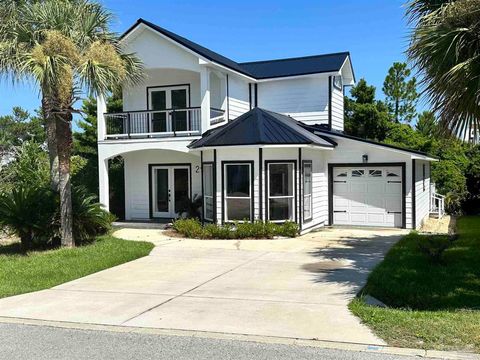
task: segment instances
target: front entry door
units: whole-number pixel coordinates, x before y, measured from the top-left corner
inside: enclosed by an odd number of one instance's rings
[[[162,218],[174,218],[178,216],[184,202],[190,198],[190,170],[188,166],[154,166],[152,169],[152,187],[151,191],[152,201],[152,216]]]

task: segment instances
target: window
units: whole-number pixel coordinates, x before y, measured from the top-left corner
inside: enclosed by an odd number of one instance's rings
[[[312,162],[305,162],[303,165],[303,217],[304,221],[311,220],[312,218]]]
[[[426,177],[426,166],[424,163],[422,167],[423,175],[423,191],[427,190],[426,189],[425,183]]]
[[[348,175],[346,171],[343,171],[338,173],[337,172],[336,177],[347,177]]]
[[[225,189],[225,221],[252,219],[251,213],[252,211],[251,202],[252,197],[251,180],[251,164],[238,163],[234,164],[224,164],[225,177],[225,181],[224,185]]]
[[[382,170],[369,170],[369,176],[372,177],[382,177],[383,173]]]
[[[365,171],[363,170],[352,170],[351,175],[353,177],[361,177],[365,175]]]
[[[214,182],[213,171],[213,164],[203,164],[203,187],[204,185],[203,193],[203,197],[204,219],[208,220],[213,221],[214,205],[214,195],[213,186]]]
[[[399,177],[400,175],[398,173],[390,171],[387,171],[387,177]]]
[[[338,75],[333,77],[333,84],[337,89],[342,90],[343,86],[342,76]]]
[[[269,163],[268,168],[269,179],[268,186],[268,192],[269,220],[276,221],[293,220],[294,208],[294,180],[293,176],[294,172],[294,163]]]

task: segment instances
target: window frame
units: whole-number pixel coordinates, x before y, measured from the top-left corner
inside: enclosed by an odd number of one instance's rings
[[[254,218],[254,161],[221,161],[222,171],[222,223],[243,222],[245,221],[243,220],[228,219],[228,214],[227,199],[247,199],[247,197],[235,197],[227,196],[227,173],[226,168],[230,165],[249,165],[249,186],[250,212],[250,222],[253,222]]]
[[[341,75],[335,75],[334,77],[333,75],[332,82],[334,87],[339,90],[343,90],[343,79]],[[339,79],[339,81],[336,80]]]
[[[302,210],[301,208],[302,214],[302,218],[304,223],[308,222],[312,220],[313,220],[313,162],[310,160],[303,160],[302,163]],[[311,176],[310,174],[311,187],[310,194],[305,196],[305,168],[306,166],[310,166]],[[305,217],[305,203],[306,205],[305,197],[307,196],[311,197],[310,198],[309,205],[310,210],[310,214],[309,218]]]
[[[214,164],[213,162],[203,162],[202,165],[202,176],[203,190],[202,188],[203,199],[202,203],[203,209],[203,219],[212,222],[214,221],[215,214],[216,200],[215,185],[216,179],[213,177],[215,177]],[[205,186],[206,188],[205,180],[204,175],[205,177],[205,168],[207,167],[211,167],[212,175],[211,173],[212,181],[212,195],[205,195]],[[209,218],[206,216],[206,198],[212,198],[212,216],[213,217]]]
[[[292,221],[297,222],[297,160],[265,160],[265,176],[266,180],[265,189],[265,201],[266,221],[277,223],[282,223],[286,221]],[[292,164],[292,173],[293,181],[292,185],[293,187],[292,196],[276,196],[272,198],[293,198],[292,205],[293,206],[292,217],[291,219],[275,220],[270,220],[270,200],[272,197],[270,195],[270,165],[274,164]]]

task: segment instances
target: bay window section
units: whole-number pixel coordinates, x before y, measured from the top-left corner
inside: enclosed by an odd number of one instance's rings
[[[312,219],[312,202],[312,162],[305,162],[303,165],[303,172],[302,176],[303,180],[303,220],[308,221]]]
[[[214,205],[214,190],[213,183],[214,185],[213,172],[213,164],[203,164],[203,187],[204,185],[203,193],[203,197],[204,219],[206,220],[213,221]]]
[[[249,163],[232,163],[224,165],[225,178],[225,182],[224,186],[225,190],[225,221],[239,221],[246,220],[250,221],[252,218],[252,196],[251,173],[252,169]]]
[[[294,163],[268,163],[268,218],[272,221],[277,221],[294,220],[294,208],[295,204],[294,193]]]

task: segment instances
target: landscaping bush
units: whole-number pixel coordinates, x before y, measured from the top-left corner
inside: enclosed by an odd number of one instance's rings
[[[5,228],[8,233],[16,235],[20,238],[22,247],[24,251],[48,242],[52,239],[52,235],[54,231],[52,223],[52,218],[55,211],[55,197],[53,192],[45,188],[25,187],[21,186],[8,193],[0,194],[0,227]]]
[[[0,195],[0,226],[6,228],[8,232],[17,235],[21,240],[22,246],[25,251],[34,248],[51,247],[60,243],[59,236],[60,220],[58,195],[46,187],[20,186],[11,191]],[[80,245],[85,242],[93,240],[96,236],[104,234],[109,231],[114,220],[114,216],[101,208],[100,204],[95,202],[95,195],[90,194],[83,188],[72,188],[73,230],[75,244]]]
[[[173,224],[173,228],[179,233],[189,238],[230,239],[237,239],[254,238],[258,239],[267,238],[272,238],[276,236],[296,237],[298,234],[299,229],[296,223],[289,221],[282,224],[277,224],[270,222],[257,221],[253,222],[237,222],[233,225],[229,224],[222,225],[208,224],[203,227],[198,219],[178,219]]]
[[[441,264],[443,261],[443,255],[445,251],[451,246],[453,241],[454,241],[455,237],[446,235],[430,235],[428,236],[420,236],[418,240],[418,246],[421,252],[428,257],[431,262],[437,264]]]

